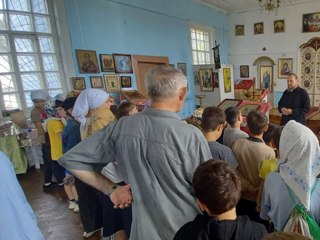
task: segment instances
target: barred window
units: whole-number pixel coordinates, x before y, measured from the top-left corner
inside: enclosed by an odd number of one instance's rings
[[[23,109],[30,108],[33,104],[30,98],[30,91],[40,89],[48,91],[49,95],[54,96],[62,91],[65,84],[61,77],[62,76],[60,58],[56,31],[55,26],[52,2],[45,0],[0,0],[0,97],[2,101],[0,101],[0,107],[2,110]]]
[[[193,25],[190,27],[191,43],[192,49],[193,65],[212,64],[213,62],[212,51],[213,33],[213,29],[194,26]]]

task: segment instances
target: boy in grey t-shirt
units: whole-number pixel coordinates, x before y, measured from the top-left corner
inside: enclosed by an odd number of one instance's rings
[[[241,138],[249,138],[248,134],[240,129],[240,126],[242,122],[242,115],[238,107],[234,106],[236,107],[230,107],[225,110],[226,120],[228,122],[229,126],[225,129],[223,137],[223,144],[231,148],[235,141]]]
[[[226,123],[226,117],[224,112],[220,108],[212,106],[214,107],[207,107],[204,111],[202,115],[201,127],[208,142],[211,153],[213,159],[218,160],[225,160],[229,162],[233,168],[237,168],[238,164],[236,159],[231,149],[224,145],[216,141],[221,135]]]

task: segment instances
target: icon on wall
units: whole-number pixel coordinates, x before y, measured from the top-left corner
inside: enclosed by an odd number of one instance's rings
[[[98,63],[96,53],[96,51],[86,50],[76,50],[76,52],[78,63],[80,73],[99,73]]]

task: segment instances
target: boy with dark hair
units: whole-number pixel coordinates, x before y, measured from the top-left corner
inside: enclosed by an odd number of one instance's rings
[[[225,126],[225,122],[226,118],[224,111],[217,107],[213,106],[211,107],[206,107],[202,115],[201,125],[204,135],[207,140],[213,159],[218,159],[227,161],[236,169],[238,165],[237,161],[233,153],[230,148],[216,141],[220,137]]]
[[[118,111],[118,119],[124,116],[127,116],[132,115],[138,112],[138,111],[137,107],[135,103],[131,101],[129,101],[125,100],[127,101],[122,101],[119,105],[117,109]]]
[[[174,240],[192,240],[196,239],[201,240],[216,239],[220,240],[221,239],[228,240],[235,239],[239,240],[243,239],[247,240],[260,239],[267,234],[265,227],[259,223],[251,222],[247,216],[239,216],[237,217],[235,208],[240,198],[241,192],[241,182],[236,172],[227,162],[218,160],[209,160],[199,165],[195,172],[192,181],[197,203],[204,214],[198,214],[194,220],[184,225],[175,235]]]
[[[268,126],[268,122],[267,118],[265,114],[259,111],[250,111],[247,117],[247,125],[249,129],[250,133],[249,138],[237,140],[233,145],[232,149],[238,161],[238,170],[245,180],[249,182],[253,186],[258,190],[256,191],[243,191],[242,194],[241,199],[237,207],[237,212],[240,216],[244,214],[249,216],[251,220],[260,221],[259,215],[256,209],[256,202],[258,195],[258,191],[261,181],[259,177],[259,172],[262,161],[266,159],[275,159],[275,153],[273,149],[265,144],[262,137],[264,132],[267,131]]]
[[[229,126],[226,127],[224,132],[223,139],[223,144],[231,148],[235,141],[241,138],[247,138],[250,136],[239,128],[242,122],[242,115],[238,107],[234,106],[235,107],[230,107],[225,110],[226,118],[227,123],[228,121]]]
[[[268,126],[267,132],[266,130],[263,134],[263,139],[266,144],[271,147],[273,147],[272,144],[272,138],[275,128],[276,130],[276,125],[272,124],[269,123]]]

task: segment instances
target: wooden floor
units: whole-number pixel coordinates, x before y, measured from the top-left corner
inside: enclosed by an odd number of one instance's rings
[[[18,179],[24,191],[27,198],[37,217],[39,226],[46,240],[75,240],[82,239],[83,229],[79,214],[68,209],[67,197],[63,189],[57,192],[49,193],[43,193],[42,187],[43,179],[43,175],[42,171],[37,171],[34,169],[30,169],[27,174],[18,175]],[[102,235],[98,232],[90,238],[86,238],[89,240],[100,240]]]

